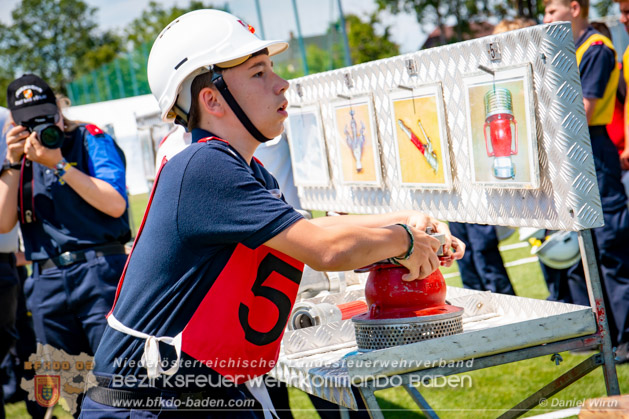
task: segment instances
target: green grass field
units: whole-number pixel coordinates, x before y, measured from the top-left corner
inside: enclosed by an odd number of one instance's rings
[[[561,354],[563,362],[558,366],[547,356],[461,374],[461,381],[464,385],[452,388],[419,388],[421,393],[442,418],[489,418],[496,417],[568,370],[587,358],[591,354],[574,354],[567,352]],[[600,367],[548,400],[547,408],[538,407],[524,416],[531,416],[581,405],[585,399],[606,396],[602,369]],[[540,299],[544,299],[549,295],[537,262],[512,267],[507,269],[516,292],[520,296]],[[408,394],[400,387],[377,392],[376,395],[386,418],[395,418],[424,417]],[[295,419],[309,419],[318,416],[306,394],[298,389],[291,388],[289,392],[291,408]],[[136,195],[131,198],[130,202],[136,230],[139,226],[148,200],[147,195]],[[629,364],[616,366],[622,394],[629,394]],[[505,251],[502,255],[505,263],[531,256],[528,248]],[[6,406],[7,418],[29,418],[23,403]],[[58,419],[68,419],[72,417],[58,406],[54,411]],[[462,286],[460,277],[454,276],[447,279],[448,286]],[[501,245],[517,243],[517,233],[501,243]],[[441,269],[444,274],[458,273],[458,267]]]

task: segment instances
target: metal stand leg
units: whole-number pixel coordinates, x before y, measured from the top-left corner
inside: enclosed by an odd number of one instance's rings
[[[439,419],[438,415],[435,412],[430,406],[426,400],[414,386],[408,385],[403,385],[404,388],[413,399],[420,408],[425,415],[430,419]]]
[[[541,400],[546,399],[552,396],[597,368],[602,362],[600,354],[595,354],[548,384],[500,416],[499,419],[507,419],[516,418],[526,413],[531,409],[537,406]]]
[[[603,297],[601,284],[596,261],[592,236],[592,233],[590,229],[579,231],[579,242],[585,275],[587,288],[591,307],[596,317],[598,328],[598,332],[602,339],[601,351],[603,356],[603,369],[605,380],[607,395],[620,395],[620,392],[609,330]]]
[[[364,384],[364,385],[359,386],[359,390],[365,404],[368,410],[369,414],[372,419],[384,419],[384,416],[381,410],[374,393],[373,389],[368,385]]]

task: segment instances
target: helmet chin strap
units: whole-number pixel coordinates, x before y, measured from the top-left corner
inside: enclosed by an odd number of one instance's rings
[[[271,139],[264,136],[253,124],[236,101],[229,90],[222,76],[222,75],[215,73],[212,81],[237,117],[250,134],[259,142],[264,143],[271,140]]]

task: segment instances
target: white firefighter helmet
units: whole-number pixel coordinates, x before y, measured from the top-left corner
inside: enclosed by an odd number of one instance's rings
[[[556,269],[566,269],[579,261],[581,257],[577,233],[569,231],[558,231],[548,236],[541,244],[533,246],[531,253],[537,255],[541,262],[550,267]]]
[[[254,34],[255,29],[236,17],[223,11],[208,9],[201,9],[187,13],[176,19],[163,29],[153,44],[148,60],[147,71],[148,81],[152,92],[159,104],[161,120],[172,122],[177,114],[186,120],[191,106],[190,87],[194,78],[198,75],[211,70],[214,65],[224,68],[234,67],[244,62],[254,53],[266,48],[271,56],[286,50],[288,46],[287,42],[274,40],[263,41]]]

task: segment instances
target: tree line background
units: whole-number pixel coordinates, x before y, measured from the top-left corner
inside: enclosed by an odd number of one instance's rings
[[[146,81],[146,59],[153,41],[162,29],[175,18],[191,10],[216,7],[207,1],[191,0],[187,7],[167,6],[151,1],[141,15],[125,28],[117,30],[101,30],[95,23],[96,10],[80,0],[23,0],[11,11],[12,21],[11,25],[0,24],[0,104],[6,105],[6,88],[10,81],[27,72],[38,74],[50,84],[54,90],[72,97],[76,90],[83,87],[85,92],[92,91],[92,101],[149,93]],[[423,31],[429,33],[439,27],[439,44],[458,42],[471,36],[471,23],[519,16],[541,21],[544,0],[384,0],[376,0],[379,9],[369,16],[346,15],[345,20],[352,64],[399,55],[399,46],[391,40],[390,27],[382,25],[379,15],[383,10],[395,14],[403,12],[414,13]],[[330,23],[326,33],[335,41],[326,49],[313,44],[308,46],[306,53],[310,74],[342,67],[345,61],[339,21]],[[285,65],[276,67],[278,73],[288,79],[303,76],[303,69],[297,66]],[[601,17],[610,12],[614,0],[592,0],[592,6]],[[446,39],[446,23],[455,28],[451,37]],[[102,87],[103,95],[94,91],[98,75]],[[118,88],[109,81],[118,80]],[[87,82],[91,75],[93,81]]]

